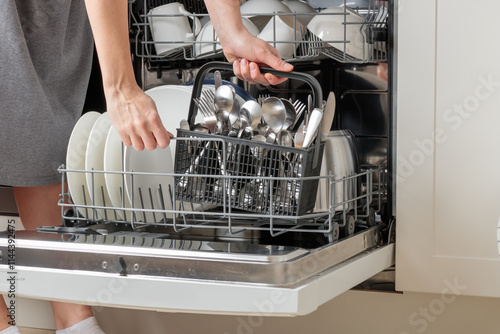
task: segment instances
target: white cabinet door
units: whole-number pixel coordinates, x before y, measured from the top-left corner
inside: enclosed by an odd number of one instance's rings
[[[400,0],[398,8],[397,137],[397,206],[396,285],[398,290],[453,294],[500,297],[500,259],[498,255],[497,230],[500,214],[500,103],[500,43],[498,43],[500,2],[491,0],[466,1],[462,0]]]

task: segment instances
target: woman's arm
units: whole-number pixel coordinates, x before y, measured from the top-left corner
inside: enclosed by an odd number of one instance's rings
[[[292,70],[293,66],[283,61],[279,55],[278,51],[268,43],[250,34],[242,23],[240,9],[238,0],[205,0],[214,28],[216,31],[225,55],[229,62],[233,62],[233,68],[234,72],[238,77],[251,83],[259,83],[265,85],[271,84],[275,85],[287,80],[284,78],[279,78],[273,75],[269,74],[262,75],[259,69],[258,64],[269,66],[277,70],[287,72]]]
[[[94,37],[101,69],[108,113],[124,144],[128,146],[132,145],[138,151],[145,149],[152,150],[157,147],[164,148],[168,145],[172,136],[164,127],[158,114],[154,101],[141,90],[135,79],[131,60],[128,27],[128,5],[127,0],[86,0],[86,6]]]

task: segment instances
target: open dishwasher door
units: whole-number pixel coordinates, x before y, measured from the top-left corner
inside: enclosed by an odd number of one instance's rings
[[[324,303],[394,264],[394,244],[382,245],[381,226],[374,226],[340,241],[314,249],[289,246],[258,245],[249,243],[215,242],[161,238],[134,232],[135,236],[125,233],[95,234],[59,235],[18,231],[16,239],[6,235],[0,239],[2,283],[0,289],[6,295],[105,306],[173,312],[219,314],[260,314],[272,316],[291,316],[311,313]]]

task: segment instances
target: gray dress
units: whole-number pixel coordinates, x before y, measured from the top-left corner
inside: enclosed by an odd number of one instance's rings
[[[56,169],[65,162],[66,148],[72,129],[82,112],[91,68],[93,45],[92,35],[85,7],[84,0],[0,0],[0,185],[23,186],[40,186],[54,184],[60,182],[60,176]]]

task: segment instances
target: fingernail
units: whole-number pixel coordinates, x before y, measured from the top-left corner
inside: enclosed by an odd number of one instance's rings
[[[243,66],[247,66],[248,64],[246,59],[242,59],[241,62],[241,63]]]
[[[250,69],[253,71],[254,71],[258,68],[257,67],[255,63],[251,63],[250,65]]]
[[[293,69],[293,65],[289,64],[290,63],[285,63],[284,68],[286,70],[291,70]]]

